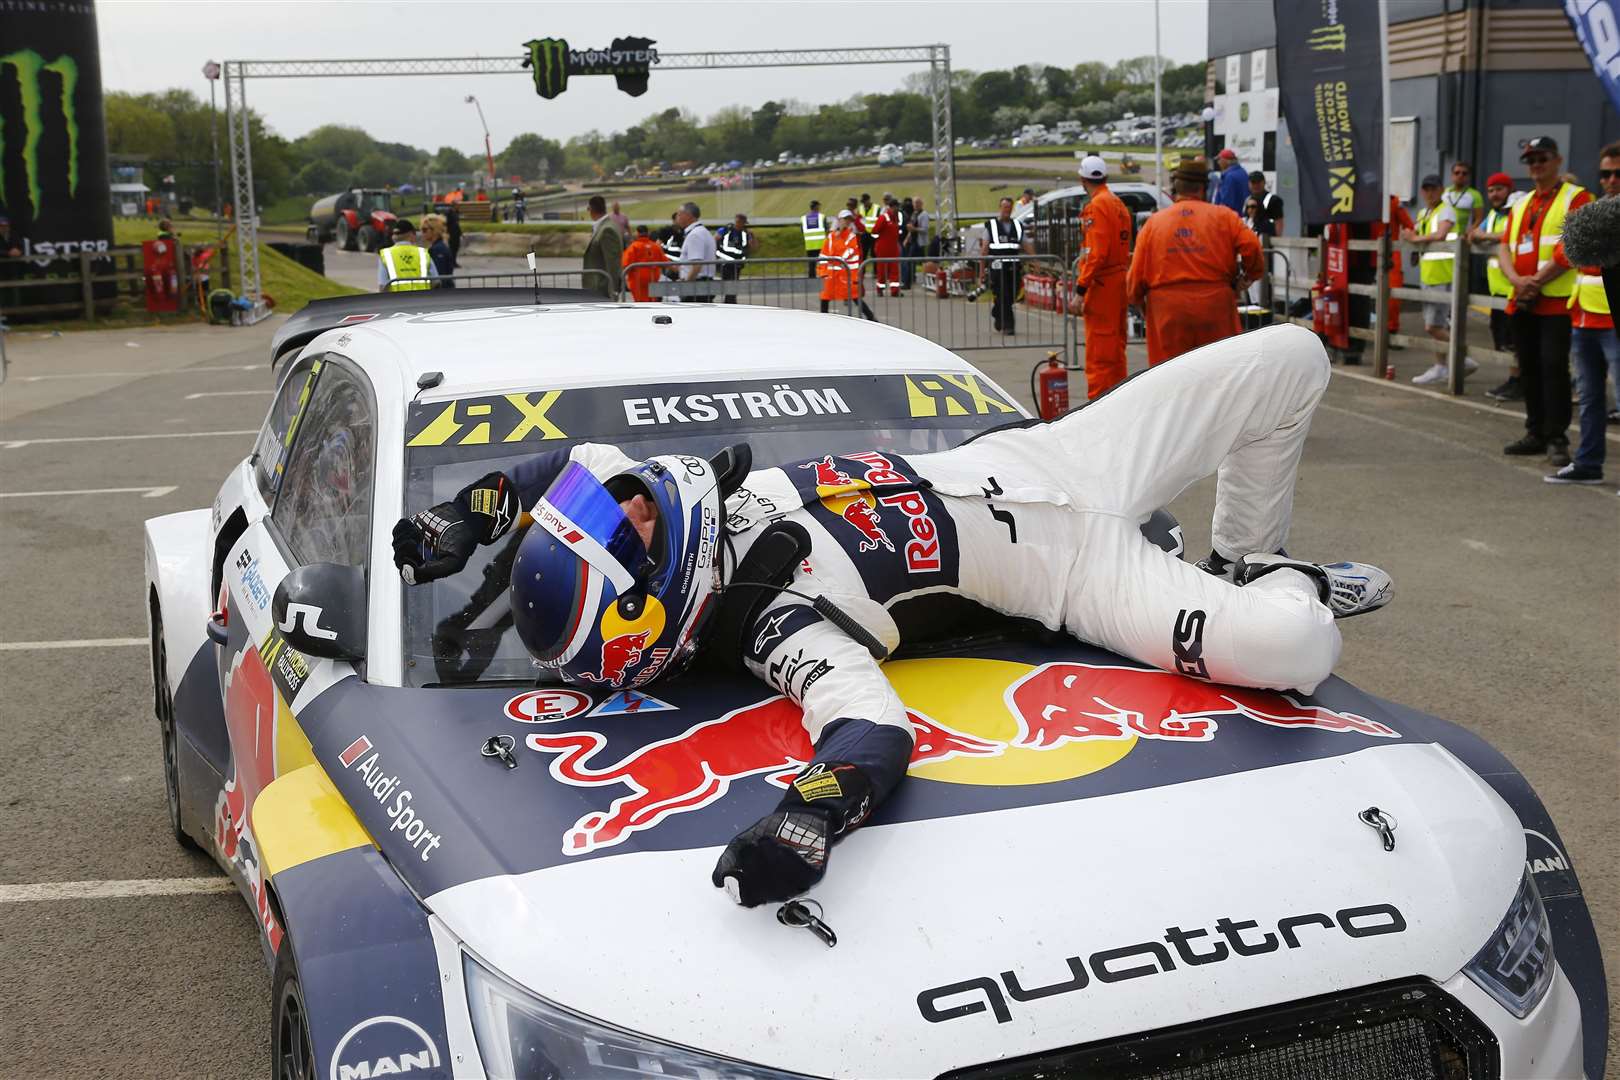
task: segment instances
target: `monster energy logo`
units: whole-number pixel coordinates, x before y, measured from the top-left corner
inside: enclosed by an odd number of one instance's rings
[[[42,107],[44,96],[40,79],[42,71],[54,74],[60,87],[60,107],[64,118],[68,140],[67,176],[69,197],[76,195],[79,179],[79,132],[74,104],[78,74],[76,62],[65,54],[49,62],[32,50],[25,49],[0,56],[0,77],[8,67],[16,70],[22,109],[22,156],[30,202],[35,216],[41,212],[42,200],[38,151],[43,130]],[[11,134],[0,117],[0,145],[10,141]],[[0,152],[0,198],[5,190],[4,154]]]
[[[615,39],[609,48],[577,50],[569,48],[566,40],[554,38],[535,39],[524,43],[528,54],[523,63],[532,70],[537,94],[548,99],[554,98],[566,89],[570,75],[613,75],[620,90],[636,97],[646,92],[650,67],[659,62],[657,50],[652,48],[653,39],[627,37]]]
[[[1308,36],[1308,48],[1312,51],[1333,51],[1346,52],[1346,27],[1341,23],[1321,26],[1313,29]]]

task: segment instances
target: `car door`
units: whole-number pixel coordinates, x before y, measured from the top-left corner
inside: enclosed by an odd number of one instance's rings
[[[328,355],[312,366],[306,402],[295,411],[274,464],[265,456],[254,466],[267,480],[271,511],[248,526],[226,553],[224,572],[226,643],[221,650],[221,683],[231,763],[215,812],[215,838],[221,853],[260,898],[266,933],[276,933],[266,905],[250,817],[258,794],[276,777],[314,761],[296,715],[304,703],[337,680],[355,673],[355,665],[303,655],[286,643],[272,615],[272,600],[277,586],[293,567],[325,561],[367,567],[375,465],[375,398],[361,369],[344,358]]]

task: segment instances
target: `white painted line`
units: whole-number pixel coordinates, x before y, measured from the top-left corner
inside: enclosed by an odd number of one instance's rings
[[[0,492],[0,498],[64,496],[104,494],[141,493],[143,498],[158,498],[169,494],[178,489],[176,485],[145,487],[125,487],[94,489],[78,489],[23,492]]]
[[[102,378],[127,377],[132,376],[142,377],[201,372],[245,371],[263,369],[267,365],[253,364],[251,365],[199,366],[186,368],[160,369],[148,371],[105,371],[74,373],[58,373],[41,375],[21,376],[18,381],[30,382],[59,379]]]
[[[0,441],[0,449],[13,449],[34,445],[92,442],[123,441],[182,438],[243,436],[259,434],[257,429],[238,430],[115,435],[60,437]]]
[[[1369,372],[1360,372],[1338,367],[1332,369],[1333,374],[1387,389],[1418,395],[1424,398],[1470,409],[1477,412],[1522,421],[1524,414],[1496,403],[1474,401],[1464,396],[1456,396],[1444,391],[1437,391],[1411,384],[1398,378],[1394,380],[1382,379],[1371,373],[1369,357]],[[1620,444],[1620,433],[1606,430],[1605,435],[1607,440]]]
[[[75,881],[8,885],[0,885],[0,904],[9,903],[53,901],[73,901],[229,893],[237,891],[233,881],[227,876],[185,878]]]
[[[268,387],[260,389],[229,391],[203,392],[196,392],[185,395],[184,400],[194,400],[202,398],[230,396],[264,396],[273,393],[273,388]]]
[[[143,646],[149,644],[148,639],[141,637],[124,638],[78,639],[43,641],[0,642],[0,651],[19,651],[88,648],[97,648]]]

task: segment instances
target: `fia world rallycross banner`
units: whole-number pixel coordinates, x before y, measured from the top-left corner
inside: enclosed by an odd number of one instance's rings
[[[1383,176],[1381,128],[1385,110],[1381,87],[1382,42],[1376,0],[1274,0],[1281,103],[1298,161],[1301,208],[1305,224],[1382,220]]]
[[[1620,111],[1620,3],[1615,0],[1565,0],[1565,12],[1599,79],[1603,84],[1610,100],[1616,109]]]
[[[0,213],[10,219],[12,237],[27,256],[43,259],[75,258],[82,249],[106,252],[113,239],[95,7],[89,0],[0,0]],[[31,301],[46,301],[48,297],[32,296]]]

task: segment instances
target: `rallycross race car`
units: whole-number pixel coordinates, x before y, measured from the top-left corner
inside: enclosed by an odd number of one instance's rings
[[[287,354],[264,429],[208,508],[151,519],[144,530],[153,669],[171,823],[178,842],[208,849],[256,912],[271,977],[276,1077],[837,1077],[1231,1076],[1457,1078],[1602,1077],[1609,1016],[1599,947],[1575,871],[1541,801],[1515,767],[1473,733],[1330,679],[1313,696],[1235,689],[1150,670],[1074,640],[986,615],[984,632],[885,666],[918,730],[909,778],[840,852],[838,868],[801,907],[740,909],[708,881],[719,848],[767,811],[812,753],[794,706],[751,677],[703,670],[621,691],[547,684],[520,644],[504,605],[513,543],[480,549],[466,573],[407,589],[391,565],[392,524],[526,455],[583,440],[616,444],[633,457],[750,442],[757,467],[852,449],[933,452],[1024,414],[996,384],[952,353],[903,331],[840,317],[736,306],[480,306],[470,291],[461,307],[334,325]]]

